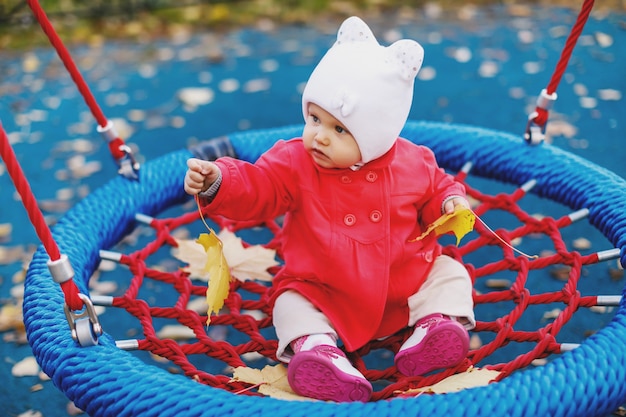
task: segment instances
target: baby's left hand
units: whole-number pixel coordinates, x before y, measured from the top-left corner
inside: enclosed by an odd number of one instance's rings
[[[443,207],[444,210],[444,214],[449,214],[454,212],[457,206],[468,208],[470,207],[469,203],[466,198],[460,196],[456,196],[446,200]]]

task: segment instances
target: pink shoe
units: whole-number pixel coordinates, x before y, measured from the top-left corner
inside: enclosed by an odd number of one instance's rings
[[[414,333],[404,343],[395,357],[395,363],[399,372],[406,376],[420,376],[437,369],[453,367],[462,362],[467,355],[469,348],[469,336],[467,331],[459,322],[441,314],[432,314],[421,319],[416,323]]]
[[[299,395],[322,400],[330,400],[338,402],[357,401],[365,402],[370,399],[372,392],[372,387],[368,380],[350,363],[343,352],[337,347],[326,345],[318,345],[309,350],[299,352],[294,355],[288,366],[288,381],[293,390]]]

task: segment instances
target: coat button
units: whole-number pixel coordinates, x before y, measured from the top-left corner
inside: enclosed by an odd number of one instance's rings
[[[377,180],[378,176],[374,171],[369,171],[366,175],[365,177],[368,182],[374,182]]]
[[[424,254],[424,259],[429,263],[433,261],[433,256],[432,251],[429,251]]]
[[[352,179],[347,175],[343,175],[342,177],[341,175],[340,181],[344,184],[348,184],[352,182]]]
[[[356,222],[356,217],[352,214],[346,214],[344,218],[344,224],[348,226],[351,226],[355,224]]]
[[[375,223],[380,222],[382,218],[382,213],[378,210],[373,210],[370,214],[370,220]]]

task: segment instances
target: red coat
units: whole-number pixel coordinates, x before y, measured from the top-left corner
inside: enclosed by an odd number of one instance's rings
[[[296,290],[318,307],[329,318],[348,351],[357,349],[372,339],[392,334],[406,326],[409,312],[406,299],[418,290],[428,274],[434,260],[441,252],[441,247],[434,238],[416,242],[408,241],[419,235],[426,226],[441,216],[443,200],[452,195],[465,195],[464,187],[437,166],[433,151],[400,138],[389,152],[356,171],[349,169],[324,169],[315,164],[304,149],[301,138],[278,142],[254,164],[230,158],[222,158],[216,161],[222,171],[223,178],[220,190],[210,204],[211,212],[236,220],[269,219],[285,213],[283,232],[283,254],[285,266],[274,279],[274,297],[288,289]]]

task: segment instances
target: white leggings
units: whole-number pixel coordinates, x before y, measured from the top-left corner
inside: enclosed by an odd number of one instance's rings
[[[418,292],[408,298],[409,314],[407,325],[412,326],[421,318],[434,313],[438,313],[459,318],[467,329],[472,329],[475,325],[472,294],[472,282],[464,266],[457,261],[445,255],[440,255],[435,261],[430,273]],[[312,334],[330,334],[337,338],[337,334],[327,317],[303,296],[294,291],[287,291],[277,297],[273,311],[273,322],[278,340],[277,358],[284,362],[289,362],[293,354],[289,348],[290,343],[300,337]]]

